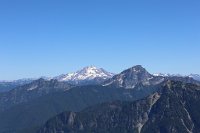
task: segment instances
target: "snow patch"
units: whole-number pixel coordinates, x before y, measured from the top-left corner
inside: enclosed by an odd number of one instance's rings
[[[31,91],[37,88],[38,86],[36,84],[35,86],[31,86],[31,87],[27,89],[27,91]]]
[[[194,133],[188,129],[183,120],[182,118],[181,121],[183,125],[186,129],[188,133]]]

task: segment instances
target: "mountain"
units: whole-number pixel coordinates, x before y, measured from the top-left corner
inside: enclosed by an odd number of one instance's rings
[[[68,133],[86,133],[90,132],[99,133],[131,133],[129,132],[136,133],[200,133],[200,114],[199,116],[200,108],[200,86],[192,84],[187,84],[182,82],[169,80],[169,81],[164,82],[161,89],[153,94],[142,100],[135,101],[131,102],[123,102],[119,101],[106,103],[90,107],[82,111],[78,112],[74,112],[70,111],[64,112],[47,121],[45,125],[37,133],[53,133],[57,132]]]
[[[34,80],[36,79],[20,79],[18,80],[14,80],[8,81],[4,80],[0,81],[0,92],[6,92],[13,89],[14,88],[18,87],[22,85],[24,85],[30,83]]]
[[[11,90],[16,87],[20,86],[20,85],[12,82],[8,82],[2,81],[0,83],[0,94],[2,92],[6,92]]]
[[[200,81],[200,75],[196,74],[185,75],[177,74],[168,74],[160,73],[156,73],[152,75],[156,76],[167,77],[176,77],[189,78],[193,78],[195,80]]]
[[[155,73],[152,75],[156,76],[169,77],[184,77],[184,76],[180,74],[176,74],[162,73]]]
[[[198,85],[200,85],[200,81],[198,81],[192,78],[187,76],[187,77],[173,76],[171,77],[165,77],[165,80],[167,80],[180,81],[186,83],[190,83]]]
[[[34,131],[46,121],[57,114],[67,110],[75,111],[79,111],[87,107],[104,102],[119,100],[124,101],[132,101],[140,99],[145,97],[154,92],[158,90],[160,86],[153,85],[145,86],[142,84],[137,84],[134,89],[117,88],[113,86],[90,85],[84,86],[80,86],[74,87],[76,86],[71,85],[67,82],[60,82],[54,79],[49,81],[43,79],[39,79],[31,83],[14,89],[6,93],[0,94],[0,110],[1,108],[0,117],[0,132],[16,132],[20,133],[25,132],[23,133]]]
[[[162,77],[166,80],[180,81],[186,83],[190,83],[198,85],[200,85],[200,80],[198,80],[198,75],[196,74],[197,75],[192,74],[188,76],[183,76],[179,74],[164,74],[161,73],[157,74],[152,74],[157,77]]]
[[[134,88],[137,84],[150,85],[155,85],[160,83],[165,80],[164,79],[163,77],[155,76],[151,75],[150,73],[146,71],[147,70],[140,65],[138,65],[121,72],[121,73],[114,76],[110,79],[109,79],[103,83],[104,86],[108,86],[123,87],[129,89]]]
[[[15,83],[21,85],[23,85],[31,82],[37,79],[31,78],[23,78],[25,79],[11,80],[0,80],[0,83]]]
[[[151,85],[155,85],[159,84],[165,80],[181,81],[187,83],[191,83],[195,84],[200,85],[200,82],[190,77],[185,77],[178,75],[159,74],[151,74],[144,68],[140,65],[136,65],[136,66],[130,68],[124,71],[119,74],[115,75],[111,78],[107,80],[103,83],[104,86],[108,86],[121,87],[128,89],[134,89],[136,85],[141,84],[147,86]]]
[[[200,81],[200,75],[196,74],[191,74],[187,77],[190,77],[198,81]]]
[[[55,79],[59,81],[63,81],[71,83],[77,85],[83,85],[94,84],[98,84],[112,77],[115,74],[105,71],[107,70],[101,69],[103,68],[98,68],[94,66],[88,66],[90,67],[86,67],[76,72],[67,74],[64,74],[54,78]]]
[[[87,107],[105,102],[120,100],[121,101],[134,101],[145,97],[155,92],[160,89],[160,86],[150,86],[146,87],[141,85],[137,87],[139,89],[132,89],[116,88],[107,86],[93,85],[88,86],[81,86],[75,87],[67,91],[61,91],[47,94],[33,99],[28,101],[29,102],[22,103],[15,105],[4,111],[0,112],[0,133],[33,133],[49,119],[58,114],[65,111],[80,111]]]
[[[13,106],[18,104],[27,102],[34,99],[47,94],[52,93],[59,91],[64,91],[68,90],[74,86],[64,82],[59,82],[56,80],[52,80],[48,81],[41,78],[41,79],[36,80],[28,84],[23,85],[9,91],[8,92],[0,93],[0,111],[6,110],[7,109]]]
[[[126,70],[121,73],[103,81],[103,85],[94,82],[95,77],[97,78],[97,76],[92,76],[94,78],[87,78],[78,82],[78,86],[72,85],[67,81],[59,81],[55,79],[50,80],[46,80],[42,79],[36,80],[30,83],[16,88],[4,93],[0,93],[0,132],[5,133],[35,133],[36,130],[49,119],[61,112],[66,111],[78,112],[88,107],[105,102],[109,102],[118,100],[123,101],[133,101],[141,99],[146,97],[156,92],[160,95],[160,89],[161,91],[166,80],[170,80],[181,81],[185,84],[186,83],[192,83],[197,86],[199,82],[192,78],[178,77],[170,77],[154,76],[148,72],[142,66],[138,65]],[[85,73],[85,78],[88,73],[95,74],[92,72],[87,72],[89,68],[82,72]],[[94,85],[86,85],[89,83]],[[99,78],[103,80],[102,76]]]
[[[106,80],[110,78],[115,74],[108,72],[102,68],[98,68],[94,66],[88,66],[76,72],[67,74],[63,74],[59,76],[53,78],[49,77],[46,77],[44,76],[39,79],[45,79],[47,81],[49,81],[53,79],[57,80],[60,82],[67,82],[71,84],[78,85],[89,85],[100,84]],[[13,80],[0,80],[0,92],[6,92],[23,85],[28,84],[34,81],[34,80],[38,80],[38,79],[32,78],[23,78],[25,79]]]

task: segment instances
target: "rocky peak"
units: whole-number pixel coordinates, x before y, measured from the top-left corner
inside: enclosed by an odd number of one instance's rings
[[[136,65],[136,66],[130,68],[124,71],[119,74],[115,75],[115,76],[104,83],[104,86],[108,86],[109,85],[117,87],[132,88],[134,88],[138,83],[142,83],[144,85],[158,84],[160,83],[165,79],[162,77],[155,77],[152,75],[144,68],[140,65]]]

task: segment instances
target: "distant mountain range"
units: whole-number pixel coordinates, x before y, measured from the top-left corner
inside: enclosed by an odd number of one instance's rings
[[[150,131],[171,133],[174,129],[172,133],[183,132],[183,133],[188,131],[194,133],[199,132],[198,123],[199,119],[197,113],[199,111],[197,107],[197,112],[190,110],[196,108],[192,105],[198,105],[199,90],[200,82],[188,76],[168,76],[151,74],[144,68],[140,65],[137,65],[125,70],[118,74],[113,74],[102,69],[91,66],[83,69],[74,73],[63,75],[53,78],[42,78],[35,80],[30,79],[27,83],[24,82],[20,85],[6,92],[0,93],[0,132],[5,133],[36,133],[37,131],[40,133],[62,132],[66,133],[71,132],[77,133],[81,132],[85,133],[90,132],[98,133],[107,131],[112,132],[142,132],[146,133],[148,128],[152,128],[152,130]],[[185,122],[189,119],[182,116],[186,116],[185,112],[189,112],[190,118],[190,124]],[[174,119],[179,126],[177,128],[173,123],[169,123]],[[179,114],[183,122],[178,120],[175,114]],[[177,106],[179,112],[173,112]],[[157,125],[155,128],[153,125],[153,120]],[[165,110],[167,111],[162,117],[162,114]],[[191,107],[189,107],[189,102],[191,102]],[[171,115],[173,118],[167,119]],[[61,115],[57,115],[63,112],[65,112]],[[48,119],[50,121],[45,124]],[[90,126],[93,122],[94,126]],[[183,105],[188,102],[188,105]],[[169,127],[163,126],[164,125],[168,125]],[[172,102],[174,99],[176,102]],[[50,120],[49,119],[55,117]]]
[[[20,79],[18,80],[10,80],[12,81],[2,80],[0,82],[0,92],[5,92],[13,89],[19,86],[20,86],[30,83],[35,80],[37,79]]]
[[[65,74],[60,75],[52,78],[50,77],[46,77],[44,76],[39,78],[41,78],[45,80],[49,81],[53,79],[57,80],[60,82],[65,82],[76,85],[84,85],[99,84],[106,80],[110,78],[115,74],[108,72],[102,68],[98,68],[94,66],[87,66],[89,67],[84,67],[84,68],[76,72]],[[10,80],[1,80],[0,83],[0,92],[5,92],[17,87],[23,85],[30,83],[35,80],[38,80],[35,78],[26,78],[28,79]]]
[[[101,83],[105,82],[105,86],[107,84],[113,84],[106,80],[111,79],[114,75],[116,78],[120,78],[115,76],[117,74],[112,73],[107,71],[102,68],[98,68],[94,66],[89,66],[87,67],[82,68],[84,69],[79,70],[76,72],[66,74],[62,74],[58,76],[52,78],[50,77],[46,77],[44,76],[39,78],[42,78],[48,81],[52,80],[50,79],[55,79],[59,81],[60,82],[65,82],[76,85],[88,85],[103,84]],[[35,78],[24,78],[26,79],[12,80],[0,80],[0,92],[5,92],[17,87],[23,85],[30,83],[35,80],[38,80]],[[150,82],[156,82],[152,80],[162,80],[161,76],[162,77],[181,77],[188,78],[186,77],[192,78],[198,81],[200,81],[200,75],[196,74],[185,75],[177,74],[162,74],[164,73],[151,74],[147,73],[145,81],[148,78],[152,78]],[[126,87],[127,88],[132,88],[134,85],[134,83],[133,83]],[[161,77],[156,79],[155,78],[155,77]],[[123,73],[122,72],[121,77],[122,79],[122,77]],[[121,84],[120,86],[122,87],[123,85]],[[140,65],[136,66],[139,67],[140,67]],[[108,82],[106,83],[105,81],[106,81]],[[128,75],[131,76],[133,75]]]
[[[169,77],[189,77],[194,79],[198,81],[200,81],[200,75],[196,74],[185,75],[177,74],[168,74],[158,73],[156,74],[152,74],[155,76]]]

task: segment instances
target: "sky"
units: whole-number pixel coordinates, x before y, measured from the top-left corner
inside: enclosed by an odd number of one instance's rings
[[[195,73],[200,74],[200,0],[0,0],[0,80],[10,80],[24,78],[34,78],[42,76],[56,76],[61,74],[75,71],[89,65],[94,65],[115,73],[118,73],[125,69],[139,64],[145,67],[150,73],[175,73],[186,74]]]

